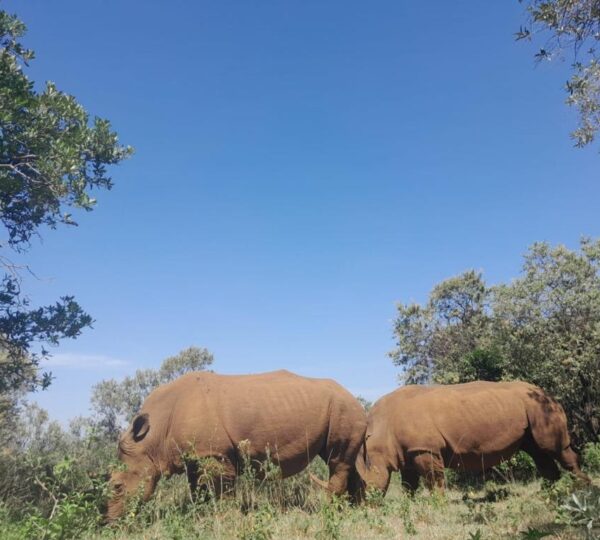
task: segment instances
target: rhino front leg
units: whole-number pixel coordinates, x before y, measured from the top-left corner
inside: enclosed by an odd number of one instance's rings
[[[236,468],[229,461],[222,458],[211,458],[215,461],[209,463],[205,466],[199,464],[198,461],[192,461],[186,465],[186,471],[191,493],[194,500],[203,500],[209,497],[211,494],[218,498],[227,493],[233,491],[236,477]]]

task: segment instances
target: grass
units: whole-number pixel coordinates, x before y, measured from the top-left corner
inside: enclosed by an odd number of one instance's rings
[[[91,538],[140,539],[190,538],[259,540],[274,539],[380,539],[407,538],[439,540],[460,539],[541,538],[540,533],[547,533],[546,538],[565,539],[585,538],[584,529],[557,523],[557,507],[552,492],[542,486],[542,482],[516,483],[499,487],[492,484],[449,489],[443,494],[421,490],[413,497],[406,495],[396,477],[385,499],[378,494],[371,495],[366,505],[351,508],[344,500],[330,499],[324,494],[309,487],[304,499],[296,505],[286,505],[263,496],[258,496],[252,509],[245,509],[234,499],[210,502],[197,506],[185,503],[186,487],[182,479],[175,480],[144,510],[147,516],[125,519],[117,528],[103,531]]]
[[[53,527],[43,528],[44,520],[13,522],[0,505],[0,538],[7,540],[26,538],[58,539],[77,538],[125,540],[184,539],[193,538],[222,540],[319,539],[324,540],[413,538],[418,539],[530,539],[547,538],[562,539],[599,538],[582,527],[573,526],[560,507],[573,490],[573,482],[568,474],[551,488],[538,480],[523,483],[516,481],[499,484],[474,480],[462,486],[455,483],[444,493],[431,493],[422,488],[412,497],[401,488],[399,478],[395,475],[386,498],[376,492],[370,492],[364,505],[351,507],[345,499],[330,498],[320,489],[312,485],[306,472],[282,481],[276,473],[261,481],[251,472],[239,479],[236,495],[217,500],[192,501],[185,478],[180,476],[162,482],[152,500],[141,506],[134,505],[118,523],[110,527],[97,527],[97,510],[88,511],[72,497],[67,504],[59,506],[55,516],[64,516],[62,527],[57,517],[53,519]],[[325,465],[317,459],[311,466],[311,472],[325,477]],[[92,523],[83,531],[79,524]],[[599,483],[600,475],[594,474],[595,484]],[[600,506],[591,512],[600,512]]]

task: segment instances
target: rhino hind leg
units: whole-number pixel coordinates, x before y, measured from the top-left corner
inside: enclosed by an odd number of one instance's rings
[[[406,468],[401,472],[402,481],[402,485],[412,494],[414,494],[418,488],[420,476],[418,471],[414,468]]]
[[[347,489],[349,496],[351,504],[359,504],[365,501],[366,488],[366,484],[357,471],[356,467],[352,467],[348,479],[348,484]]]
[[[329,479],[327,489],[330,493],[337,496],[341,496],[347,493],[351,502],[359,502],[363,497],[365,488],[364,483],[357,472],[355,463],[362,444],[364,436],[364,431],[361,437],[353,437],[348,441],[342,443],[326,441],[319,455],[327,465],[329,470]]]
[[[425,451],[421,451],[411,456],[411,461],[414,468],[424,479],[426,486],[431,490],[437,488],[443,491],[445,486],[444,473],[444,465],[442,457],[440,455]]]

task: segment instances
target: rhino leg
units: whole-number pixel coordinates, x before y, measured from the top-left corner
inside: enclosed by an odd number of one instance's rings
[[[358,474],[356,468],[356,463],[364,434],[363,435],[341,443],[326,444],[319,454],[322,459],[327,463],[329,470],[328,492],[340,496],[347,492],[352,502],[357,502],[361,499],[364,489],[363,483]]]
[[[197,494],[198,488],[199,472],[197,463],[192,462],[187,464],[186,465],[186,474],[192,496],[195,498]]]
[[[352,467],[344,463],[335,463],[329,462],[329,477],[328,490],[335,495],[340,496],[344,494],[347,490]]]
[[[363,503],[365,499],[366,489],[366,484],[360,475],[355,467],[353,467],[350,472],[348,481],[348,485],[347,490],[352,504],[358,504]]]
[[[534,461],[539,475],[548,480],[555,481],[560,478],[560,472],[555,462],[549,454],[541,449],[530,434],[528,434],[523,442],[521,449],[529,455]]]
[[[316,485],[335,495],[340,496],[347,492],[352,502],[361,502],[363,495],[362,482],[355,468],[342,463],[329,461],[328,465],[329,471],[329,481],[325,482],[312,474],[309,474],[311,481]]]
[[[197,461],[191,460],[186,466],[186,473],[191,493],[194,500],[205,498],[211,493],[218,498],[225,493],[232,491],[234,486],[236,475],[235,467],[229,461],[220,460],[218,470],[213,472],[205,470],[201,471]]]
[[[544,453],[540,450],[528,452],[533,459],[536,465],[536,467],[540,475],[544,478],[551,481],[557,481],[560,477],[560,472],[557,465],[550,455]]]
[[[528,436],[524,441],[521,449],[531,456],[534,461],[539,474],[544,478],[551,481],[555,481],[559,479],[561,474],[556,462],[557,460],[566,469],[576,474],[581,472],[578,465],[577,455],[569,448],[558,453],[548,448],[542,449],[532,436]]]
[[[443,491],[445,486],[444,473],[444,465],[442,457],[440,455],[425,451],[421,451],[411,456],[411,461],[414,468],[424,479],[427,486],[430,490],[437,488]]]
[[[402,480],[402,484],[410,493],[414,494],[418,488],[420,476],[418,470],[414,468],[405,468],[401,473]]]

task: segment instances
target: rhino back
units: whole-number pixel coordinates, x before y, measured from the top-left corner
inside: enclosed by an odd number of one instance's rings
[[[330,436],[347,436],[336,432],[337,424],[331,430],[331,417],[336,414],[340,417],[341,429],[356,430],[357,414],[365,415],[358,403],[349,393],[332,381],[301,377],[286,371],[252,375],[219,375],[211,373],[190,373],[152,393],[144,405],[143,410],[158,419],[161,426],[160,437],[172,443],[165,446],[167,454],[192,446],[198,455],[230,455],[236,452],[240,442],[249,440],[251,456],[256,459],[264,458],[268,447],[273,459],[285,468],[287,461],[297,462],[299,456],[306,455],[307,462],[318,453]]]
[[[509,386],[492,383],[477,382],[455,385],[431,387],[426,391],[410,394],[405,397],[400,393],[394,403],[395,413],[394,430],[401,446],[407,451],[435,449],[437,447],[449,456],[464,457],[491,454],[512,453],[515,445],[523,437],[528,425],[526,410],[521,400],[516,398],[514,391]]]
[[[249,440],[253,447],[264,449],[268,443],[272,449],[281,449],[298,445],[301,452],[307,445],[313,445],[316,438],[321,438],[324,434],[324,428],[329,422],[329,413],[332,395],[323,388],[320,382],[284,373],[269,374],[245,377],[223,377],[219,379],[220,389],[218,400],[218,407],[221,420],[234,443],[244,440]]]

